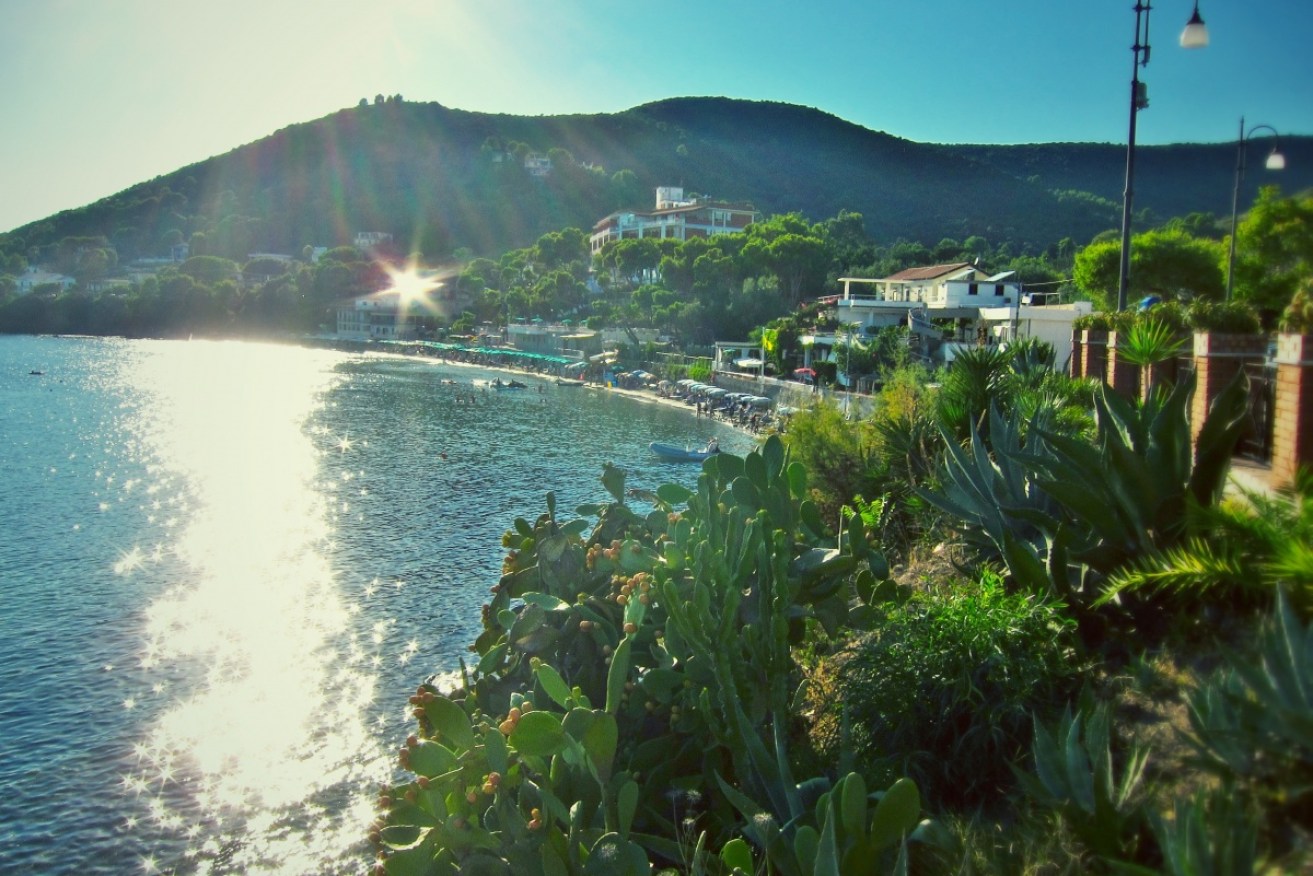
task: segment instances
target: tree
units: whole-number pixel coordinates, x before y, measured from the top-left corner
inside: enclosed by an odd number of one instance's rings
[[[791,233],[786,233],[772,240],[764,246],[752,241],[744,247],[744,258],[759,258],[779,280],[789,302],[794,305],[801,300],[804,288],[818,291],[825,281],[825,273],[830,261],[829,253],[821,238]]]
[[[1179,229],[1155,229],[1132,237],[1131,245],[1131,289],[1135,299],[1152,294],[1167,300],[1220,299],[1223,295],[1223,276],[1219,266],[1222,255],[1221,243],[1194,237]],[[1073,267],[1073,278],[1076,286],[1101,308],[1108,309],[1116,299],[1120,270],[1120,243],[1114,239],[1091,243],[1077,255]]]
[[[1234,276],[1234,297],[1247,301],[1266,314],[1269,321],[1287,305],[1299,284],[1313,276],[1313,194],[1281,199],[1276,187],[1262,187],[1257,201],[1237,228]]]
[[[240,274],[240,270],[237,264],[230,260],[213,256],[202,255],[190,257],[177,268],[179,272],[192,278],[198,283],[208,286],[213,286],[223,280],[232,278]]]
[[[644,187],[634,172],[627,169],[623,169],[613,174],[610,180],[612,202],[615,208],[636,207],[643,204],[646,192]]]

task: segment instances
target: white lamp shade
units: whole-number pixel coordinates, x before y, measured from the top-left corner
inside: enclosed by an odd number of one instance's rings
[[[1285,160],[1284,155],[1274,150],[1268,157],[1265,163],[1266,170],[1281,170],[1285,169]]]
[[[1185,48],[1201,48],[1209,45],[1209,39],[1206,27],[1197,10],[1180,35],[1180,45]]]

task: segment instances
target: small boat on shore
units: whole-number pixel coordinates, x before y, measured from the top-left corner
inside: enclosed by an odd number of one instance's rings
[[[499,377],[488,385],[495,390],[508,390],[523,389],[527,388],[527,384],[513,379],[503,382]]]
[[[704,448],[691,448],[659,442],[649,442],[649,450],[664,459],[675,461],[702,461],[720,452],[717,442],[713,439]]]
[[[557,386],[568,387],[581,387],[585,385],[584,380],[560,377],[555,378],[555,383]]]

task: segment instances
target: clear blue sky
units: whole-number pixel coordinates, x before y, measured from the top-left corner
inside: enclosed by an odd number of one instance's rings
[[[810,105],[871,129],[918,141],[954,143],[1126,142],[1134,28],[1134,0],[816,0],[810,3],[757,0],[622,2],[615,0],[183,0],[0,0],[0,231],[99,199],[132,185],[383,93],[470,110],[530,115],[613,112],[670,96],[715,95]],[[1150,63],[1142,74],[1152,106],[1140,115],[1139,143],[1234,141],[1241,116],[1287,134],[1313,134],[1313,4],[1306,0],[1199,0],[1212,45],[1188,52],[1176,44],[1193,0],[1153,0]]]

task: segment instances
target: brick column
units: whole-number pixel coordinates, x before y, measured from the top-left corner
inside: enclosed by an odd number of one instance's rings
[[[1138,396],[1139,382],[1139,366],[1121,360],[1117,353],[1117,343],[1119,332],[1109,332],[1107,347],[1107,357],[1105,382],[1118,394],[1127,399],[1133,399]]]
[[[1082,370],[1083,356],[1083,330],[1079,330],[1073,329],[1071,339],[1070,356],[1068,364],[1068,372],[1071,377],[1075,378],[1079,378],[1083,376]]]
[[[1313,466],[1313,335],[1280,334],[1277,343],[1277,378],[1272,468],[1273,485],[1282,486],[1292,483],[1299,466]]]
[[[1108,332],[1103,330],[1082,330],[1081,344],[1082,348],[1080,378],[1096,378],[1102,383],[1106,378],[1106,367]]]
[[[1213,332],[1196,332],[1193,337],[1196,384],[1191,409],[1191,425],[1192,447],[1196,445],[1210,406],[1219,394],[1244,367],[1247,362],[1263,360],[1268,341],[1266,336],[1254,334],[1232,334]]]

